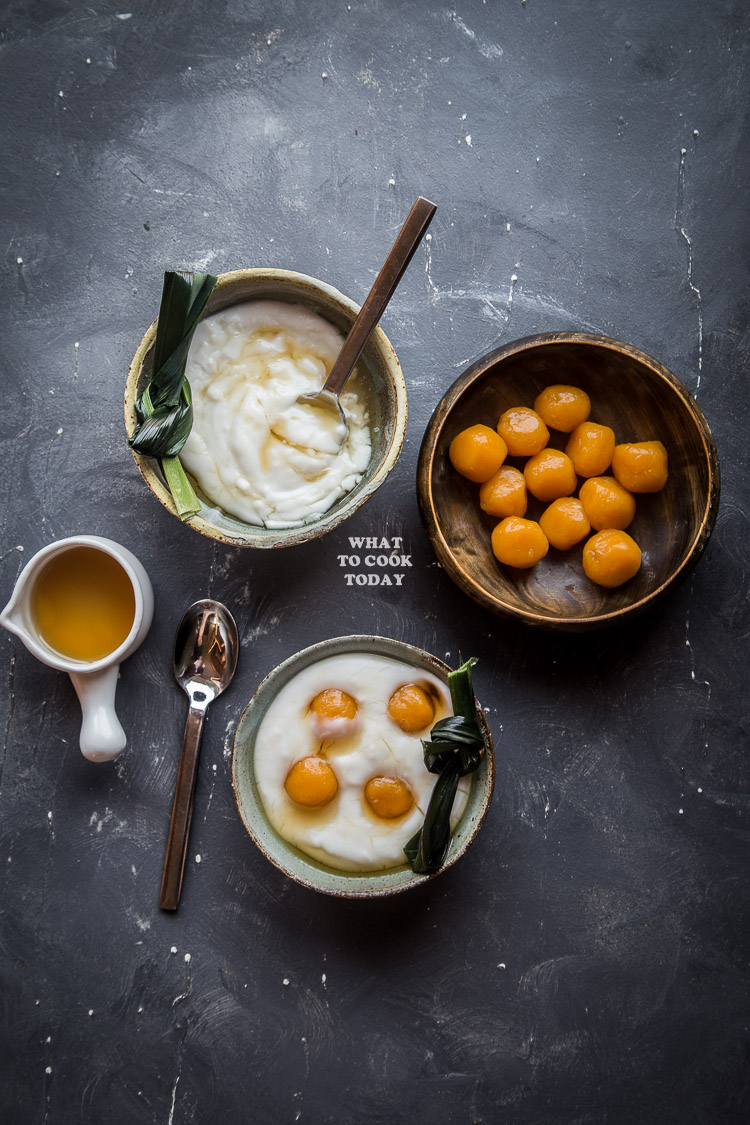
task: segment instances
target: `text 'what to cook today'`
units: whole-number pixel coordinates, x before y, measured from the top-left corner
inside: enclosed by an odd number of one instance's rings
[[[345,570],[344,579],[347,586],[402,586],[406,568],[412,568],[411,556],[402,553],[403,537],[372,537],[349,537],[349,543],[352,553],[344,553],[336,555],[339,567]],[[364,567],[366,572],[356,570],[360,567]]]

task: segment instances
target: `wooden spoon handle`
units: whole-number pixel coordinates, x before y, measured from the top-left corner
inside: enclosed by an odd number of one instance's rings
[[[175,911],[179,904],[189,833],[193,809],[195,788],[205,710],[191,706],[187,719],[176,785],[159,900],[160,909]]]
[[[420,196],[415,202],[380,271],[371,290],[362,307],[329,374],[323,389],[339,394],[358,360],[371,333],[378,323],[432,219],[437,208],[435,204]]]

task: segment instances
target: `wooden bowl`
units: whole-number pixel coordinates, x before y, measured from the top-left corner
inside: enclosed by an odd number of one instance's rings
[[[485,754],[477,771],[472,774],[468,801],[452,837],[445,865],[434,874],[415,874],[406,864],[383,871],[352,872],[334,869],[316,861],[283,838],[272,826],[266,814],[255,778],[254,759],[255,740],[263,717],[279,691],[295,676],[311,665],[330,656],[365,653],[390,658],[431,674],[446,684],[450,669],[444,662],[421,649],[389,638],[356,635],[326,640],[300,651],[276,667],[262,682],[242,714],[234,737],[231,768],[232,784],[237,809],[249,835],[266,857],[288,877],[309,889],[343,898],[377,898],[407,891],[436,877],[455,863],[466,851],[478,834],[489,808],[494,787],[495,769],[492,738],[484,711],[478,706],[477,719],[485,742]]]
[[[514,341],[478,360],[459,377],[437,406],[423,438],[418,465],[418,497],[423,521],[439,562],[460,588],[489,610],[537,625],[574,632],[618,622],[651,606],[688,573],[700,557],[714,527],[719,503],[720,481],[717,449],[703,414],[690,393],[668,369],[636,347],[602,336],[576,333],[548,333]],[[634,578],[617,589],[606,589],[590,582],[582,572],[582,543],[566,552],[553,550],[532,569],[520,570],[501,565],[492,554],[489,538],[497,520],[480,511],[477,487],[454,470],[448,458],[449,443],[462,429],[479,422],[494,428],[500,415],[511,406],[532,406],[537,395],[549,384],[577,385],[588,393],[592,401],[591,420],[611,426],[619,443],[661,439],[669,454],[669,480],[661,493],[636,495],[636,516],[628,531],[643,550],[642,567]],[[529,495],[528,518],[537,519],[546,506]],[[569,435],[551,431],[550,447],[564,448]],[[507,463],[523,468],[523,460],[508,458]]]
[[[401,452],[407,421],[407,403],[404,379],[395,351],[380,327],[371,334],[358,365],[366,392],[372,442],[369,466],[358,484],[325,513],[303,525],[279,530],[248,524],[224,512],[205,496],[192,479],[202,509],[186,525],[206,536],[232,546],[266,548],[295,545],[323,535],[351,516],[382,484]],[[326,283],[293,271],[257,268],[240,270],[220,275],[206,307],[205,317],[233,305],[252,300],[275,300],[303,306],[324,318],[346,335],[360,310],[356,304]],[[136,428],[135,402],[151,377],[156,327],[155,321],[143,337],[131,365],[125,390],[125,426],[129,438]],[[176,509],[157,460],[132,451],[137,466],[149,488],[168,511],[177,516]]]

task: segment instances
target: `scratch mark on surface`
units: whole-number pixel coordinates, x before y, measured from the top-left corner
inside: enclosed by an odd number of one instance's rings
[[[7,682],[8,680],[8,693],[9,703],[4,732],[3,743],[2,760],[0,760],[0,790],[2,786],[2,782],[7,755],[10,732],[12,724],[15,704],[15,697],[14,686],[16,659],[15,651],[11,654]]]
[[[179,1069],[172,1088],[170,1109],[168,1119],[168,1125],[173,1125],[177,1088],[180,1078],[180,1071]],[[181,1057],[178,1062],[178,1064],[181,1068]]]
[[[208,586],[208,592],[207,597],[211,598],[217,558],[217,545],[214,541],[211,561],[209,569]]]
[[[231,737],[234,725],[234,720],[229,720],[226,725],[223,743],[223,758],[227,761],[231,758],[232,748],[232,737]]]
[[[428,293],[436,299],[432,303],[439,299],[440,294],[432,279],[432,256],[431,249],[432,235],[428,233],[424,236],[425,260],[425,271]]]
[[[710,682],[706,680],[700,680],[696,678],[696,672],[694,652],[690,639],[690,615],[688,610],[685,625],[685,645],[688,651],[690,662],[690,670],[691,682],[707,687],[707,702],[710,702],[712,690]]]
[[[211,774],[211,783],[205,811],[203,819],[204,824],[206,823],[212,800],[216,781],[217,774],[216,765],[214,765]],[[200,862],[200,857],[196,857],[196,862]]]
[[[455,24],[462,34],[474,44],[481,55],[488,59],[498,58],[502,57],[504,53],[503,48],[498,45],[487,41],[477,36],[476,32],[467,25],[455,10],[449,10],[447,14],[449,21]]]
[[[678,172],[678,179],[677,198],[674,221],[676,228],[686,244],[687,252],[687,284],[696,298],[698,327],[698,359],[697,363],[698,371],[696,387],[696,396],[701,384],[703,351],[703,319],[701,290],[695,285],[693,278],[693,246],[692,241],[685,228],[684,212],[685,166],[687,152],[686,148],[681,148]]]

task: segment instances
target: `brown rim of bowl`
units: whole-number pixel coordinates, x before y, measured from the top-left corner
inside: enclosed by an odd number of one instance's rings
[[[420,514],[439,563],[463,591],[480,604],[503,616],[545,628],[578,630],[617,623],[625,618],[642,612],[688,575],[699,559],[711,535],[717,518],[720,493],[720,470],[716,445],[703,413],[692,395],[670,370],[647,353],[622,341],[602,335],[585,333],[552,332],[533,335],[512,341],[478,359],[458,377],[441,399],[429,422],[420,447],[417,472],[417,491]],[[455,565],[453,556],[435,514],[432,492],[432,473],[441,431],[450,411],[463,393],[489,369],[510,356],[537,347],[561,343],[570,343],[597,346],[626,354],[644,365],[676,392],[692,417],[700,436],[709,476],[705,508],[692,543],[680,564],[665,581],[633,605],[595,616],[579,616],[555,619],[508,604],[489,595],[485,589]]]
[[[477,706],[477,715],[485,746],[484,764],[486,795],[469,834],[438,871],[430,874],[416,874],[401,867],[359,876],[318,865],[302,854],[302,861],[308,860],[311,867],[317,866],[334,878],[351,881],[362,880],[362,890],[325,887],[297,871],[287,867],[268,851],[244,814],[239,795],[235,764],[238,757],[237,736],[244,717],[256,703],[273,685],[274,680],[282,678],[285,671],[301,657],[317,652],[321,657],[349,652],[365,653],[373,644],[414,656],[430,666],[437,677],[445,683],[452,668],[434,655],[416,646],[389,638],[372,635],[347,635],[326,640],[307,647],[288,657],[266,675],[241,713],[233,738],[230,775],[236,809],[248,834],[265,858],[284,874],[300,885],[317,892],[348,899],[371,899],[399,894],[435,879],[459,860],[475,840],[485,820],[492,801],[496,774],[493,739],[482,705]],[[398,884],[387,883],[376,890],[376,880],[390,877],[404,876]],[[294,848],[277,833],[266,819],[269,830],[294,854]],[[275,691],[266,705],[264,713],[275,695]]]
[[[261,527],[255,536],[253,525],[246,525],[248,534],[235,537],[223,531],[199,514],[188,521],[180,520],[170,492],[157,468],[155,459],[142,455],[130,448],[136,465],[146,485],[168,511],[182,523],[205,536],[233,547],[252,547],[264,549],[298,545],[332,530],[355,513],[380,486],[397,461],[403,445],[407,423],[407,398],[405,382],[396,351],[379,325],[371,335],[367,348],[376,341],[393,381],[396,404],[393,432],[383,461],[352,504],[347,502],[333,515],[326,513],[318,520],[298,528],[278,529],[276,536]],[[289,281],[325,295],[351,314],[352,324],[360,310],[359,306],[332,286],[318,279],[289,270],[258,267],[231,271],[220,275],[209,300],[205,315],[212,315],[224,289],[239,281]],[[124,401],[125,427],[128,439],[132,434],[136,425],[135,406],[139,376],[146,356],[155,341],[157,321],[153,321],[140,342],[128,371]]]

